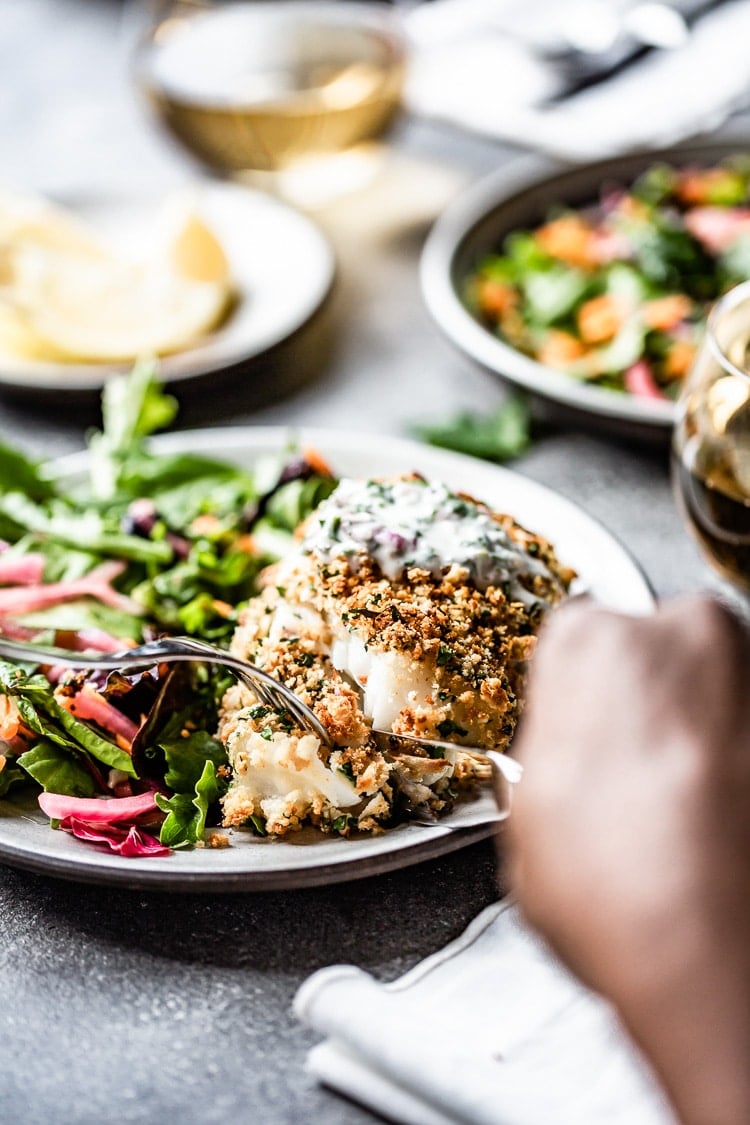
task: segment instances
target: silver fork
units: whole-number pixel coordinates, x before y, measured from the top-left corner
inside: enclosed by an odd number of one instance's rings
[[[217,664],[226,667],[243,683],[251,689],[262,703],[277,711],[286,710],[292,714],[302,728],[315,734],[325,746],[332,746],[330,735],[313,711],[286,685],[255,665],[211,644],[189,637],[160,638],[120,652],[100,654],[80,653],[60,648],[16,641],[0,637],[0,656],[15,661],[39,663],[81,669],[121,671],[145,669],[159,663],[198,662]],[[425,739],[372,727],[372,731],[381,745],[393,748],[394,743],[402,743],[434,749],[451,750],[459,749],[488,759],[506,781],[512,784],[520,780],[521,766],[504,754],[432,739]]]
[[[16,661],[41,663],[79,669],[122,671],[145,669],[159,663],[190,662],[202,662],[216,664],[226,667],[243,683],[251,689],[262,703],[276,710],[288,710],[304,729],[316,734],[328,746],[331,741],[326,729],[311,709],[285,685],[258,667],[206,642],[189,637],[169,637],[146,643],[120,652],[100,654],[80,653],[51,646],[43,646],[0,638],[0,656]]]

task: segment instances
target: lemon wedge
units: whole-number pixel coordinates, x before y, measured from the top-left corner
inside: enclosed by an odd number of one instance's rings
[[[142,355],[166,355],[190,346],[217,326],[227,312],[232,296],[228,260],[220,243],[196,211],[182,207],[150,255],[143,260],[130,260],[99,245],[89,232],[57,209],[33,201],[26,204],[0,196],[0,352],[29,359],[63,362],[129,362]]]
[[[41,199],[21,197],[6,191],[0,191],[0,249],[6,253],[15,247],[32,245],[84,257],[103,258],[107,253],[86,227],[67,212]]]
[[[210,229],[195,212],[186,211],[171,240],[170,257],[172,265],[176,273],[185,278],[198,282],[228,284],[229,280],[229,266],[225,252],[221,244]]]

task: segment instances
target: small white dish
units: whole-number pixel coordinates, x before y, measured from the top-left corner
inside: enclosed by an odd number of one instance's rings
[[[208,183],[189,189],[190,202],[216,235],[227,255],[236,295],[235,304],[218,328],[186,349],[160,359],[160,378],[167,383],[188,380],[243,365],[284,341],[308,321],[326,298],[335,275],[335,259],[330,243],[311,219],[272,197],[241,185]],[[132,364],[31,361],[0,353],[0,385],[24,392],[88,392],[100,389],[111,374],[128,370]],[[59,200],[62,205],[103,237],[124,246],[146,238],[163,201],[158,199]]]

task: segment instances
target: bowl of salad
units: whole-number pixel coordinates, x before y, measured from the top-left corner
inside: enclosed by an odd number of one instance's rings
[[[554,404],[563,414],[586,415],[605,428],[647,438],[663,437],[672,425],[675,402],[699,344],[708,308],[725,290],[750,277],[750,150],[741,139],[728,140],[624,156],[556,173],[538,160],[520,161],[474,185],[443,214],[429,235],[422,255],[421,278],[425,301],[436,322],[458,348],[488,370]]]

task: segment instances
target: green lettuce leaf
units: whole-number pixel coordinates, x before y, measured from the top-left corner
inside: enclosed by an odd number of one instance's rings
[[[34,501],[50,499],[55,495],[55,488],[51,481],[45,478],[40,466],[16,449],[0,444],[0,491],[21,491]]]
[[[496,462],[500,462],[520,456],[531,444],[531,423],[529,407],[520,395],[509,398],[495,413],[486,417],[464,412],[444,424],[413,426],[415,436],[430,444]]]
[[[160,834],[161,843],[172,847],[193,844],[204,838],[207,812],[226,790],[226,781],[217,775],[218,767],[227,764],[226,752],[223,745],[203,730],[194,731],[184,738],[181,733],[185,715],[175,715],[166,725],[158,744],[164,754],[167,767],[164,782],[175,794],[168,799],[160,795],[156,797],[158,806],[168,814]]]
[[[45,537],[65,546],[115,558],[150,563],[169,563],[173,557],[173,549],[168,543],[155,541],[113,530],[102,515],[93,510],[82,511],[74,509],[62,501],[54,501],[45,508],[36,504],[21,492],[16,491],[0,495],[0,532],[13,541],[30,532]]]
[[[0,798],[5,797],[13,785],[20,784],[28,780],[28,775],[17,764],[16,759],[8,758],[0,772]]]
[[[194,731],[186,737],[170,737],[174,732],[175,724],[173,719],[168,725],[158,743],[164,752],[167,765],[167,770],[164,778],[166,785],[177,793],[192,794],[203,773],[206,762],[210,762],[215,768],[228,763],[225,747],[205,731],[201,730]]]
[[[19,666],[3,663],[0,667],[0,691],[13,697],[24,722],[34,732],[77,755],[84,751],[103,764],[121,770],[130,776],[136,776],[130,755],[69,713],[54,699],[52,686],[43,675],[30,675]]]
[[[582,271],[567,267],[549,267],[543,271],[529,271],[523,280],[526,308],[529,318],[538,324],[546,326],[567,316],[589,291],[591,279]]]
[[[335,478],[314,476],[306,479],[292,480],[280,486],[270,498],[266,506],[266,514],[273,524],[284,530],[292,532],[324,500],[333,492],[339,482]]]
[[[69,752],[47,738],[41,740],[18,758],[17,762],[45,791],[77,797],[90,797],[94,795],[96,788],[92,777],[83,764]],[[0,773],[0,784],[5,772]]]
[[[155,486],[149,494],[154,501],[160,516],[171,528],[187,529],[195,518],[206,513],[224,515],[228,513],[234,514],[233,524],[238,522],[247,503],[257,495],[252,477],[247,473],[227,465],[211,467],[207,464],[191,478],[169,488],[162,487],[158,479],[154,481]],[[142,481],[137,490],[142,494],[146,493]]]
[[[155,797],[158,807],[167,814],[160,833],[160,842],[166,846],[175,847],[193,844],[204,838],[206,822],[209,807],[218,799],[219,793],[215,766],[212,761],[206,760],[201,774],[195,785],[193,794],[185,793],[176,793],[170,800],[157,793]]]
[[[128,462],[142,451],[144,438],[150,434],[169,425],[175,418],[178,407],[175,398],[164,393],[156,378],[157,367],[152,361],[138,362],[129,375],[110,378],[106,384],[102,399],[103,430],[89,437],[90,461],[90,485],[93,496],[103,501],[115,497]]]
[[[57,605],[38,610],[18,617],[20,623],[31,628],[56,631],[102,630],[117,638],[139,641],[142,635],[143,620],[119,609],[96,602],[92,599],[64,601]]]

